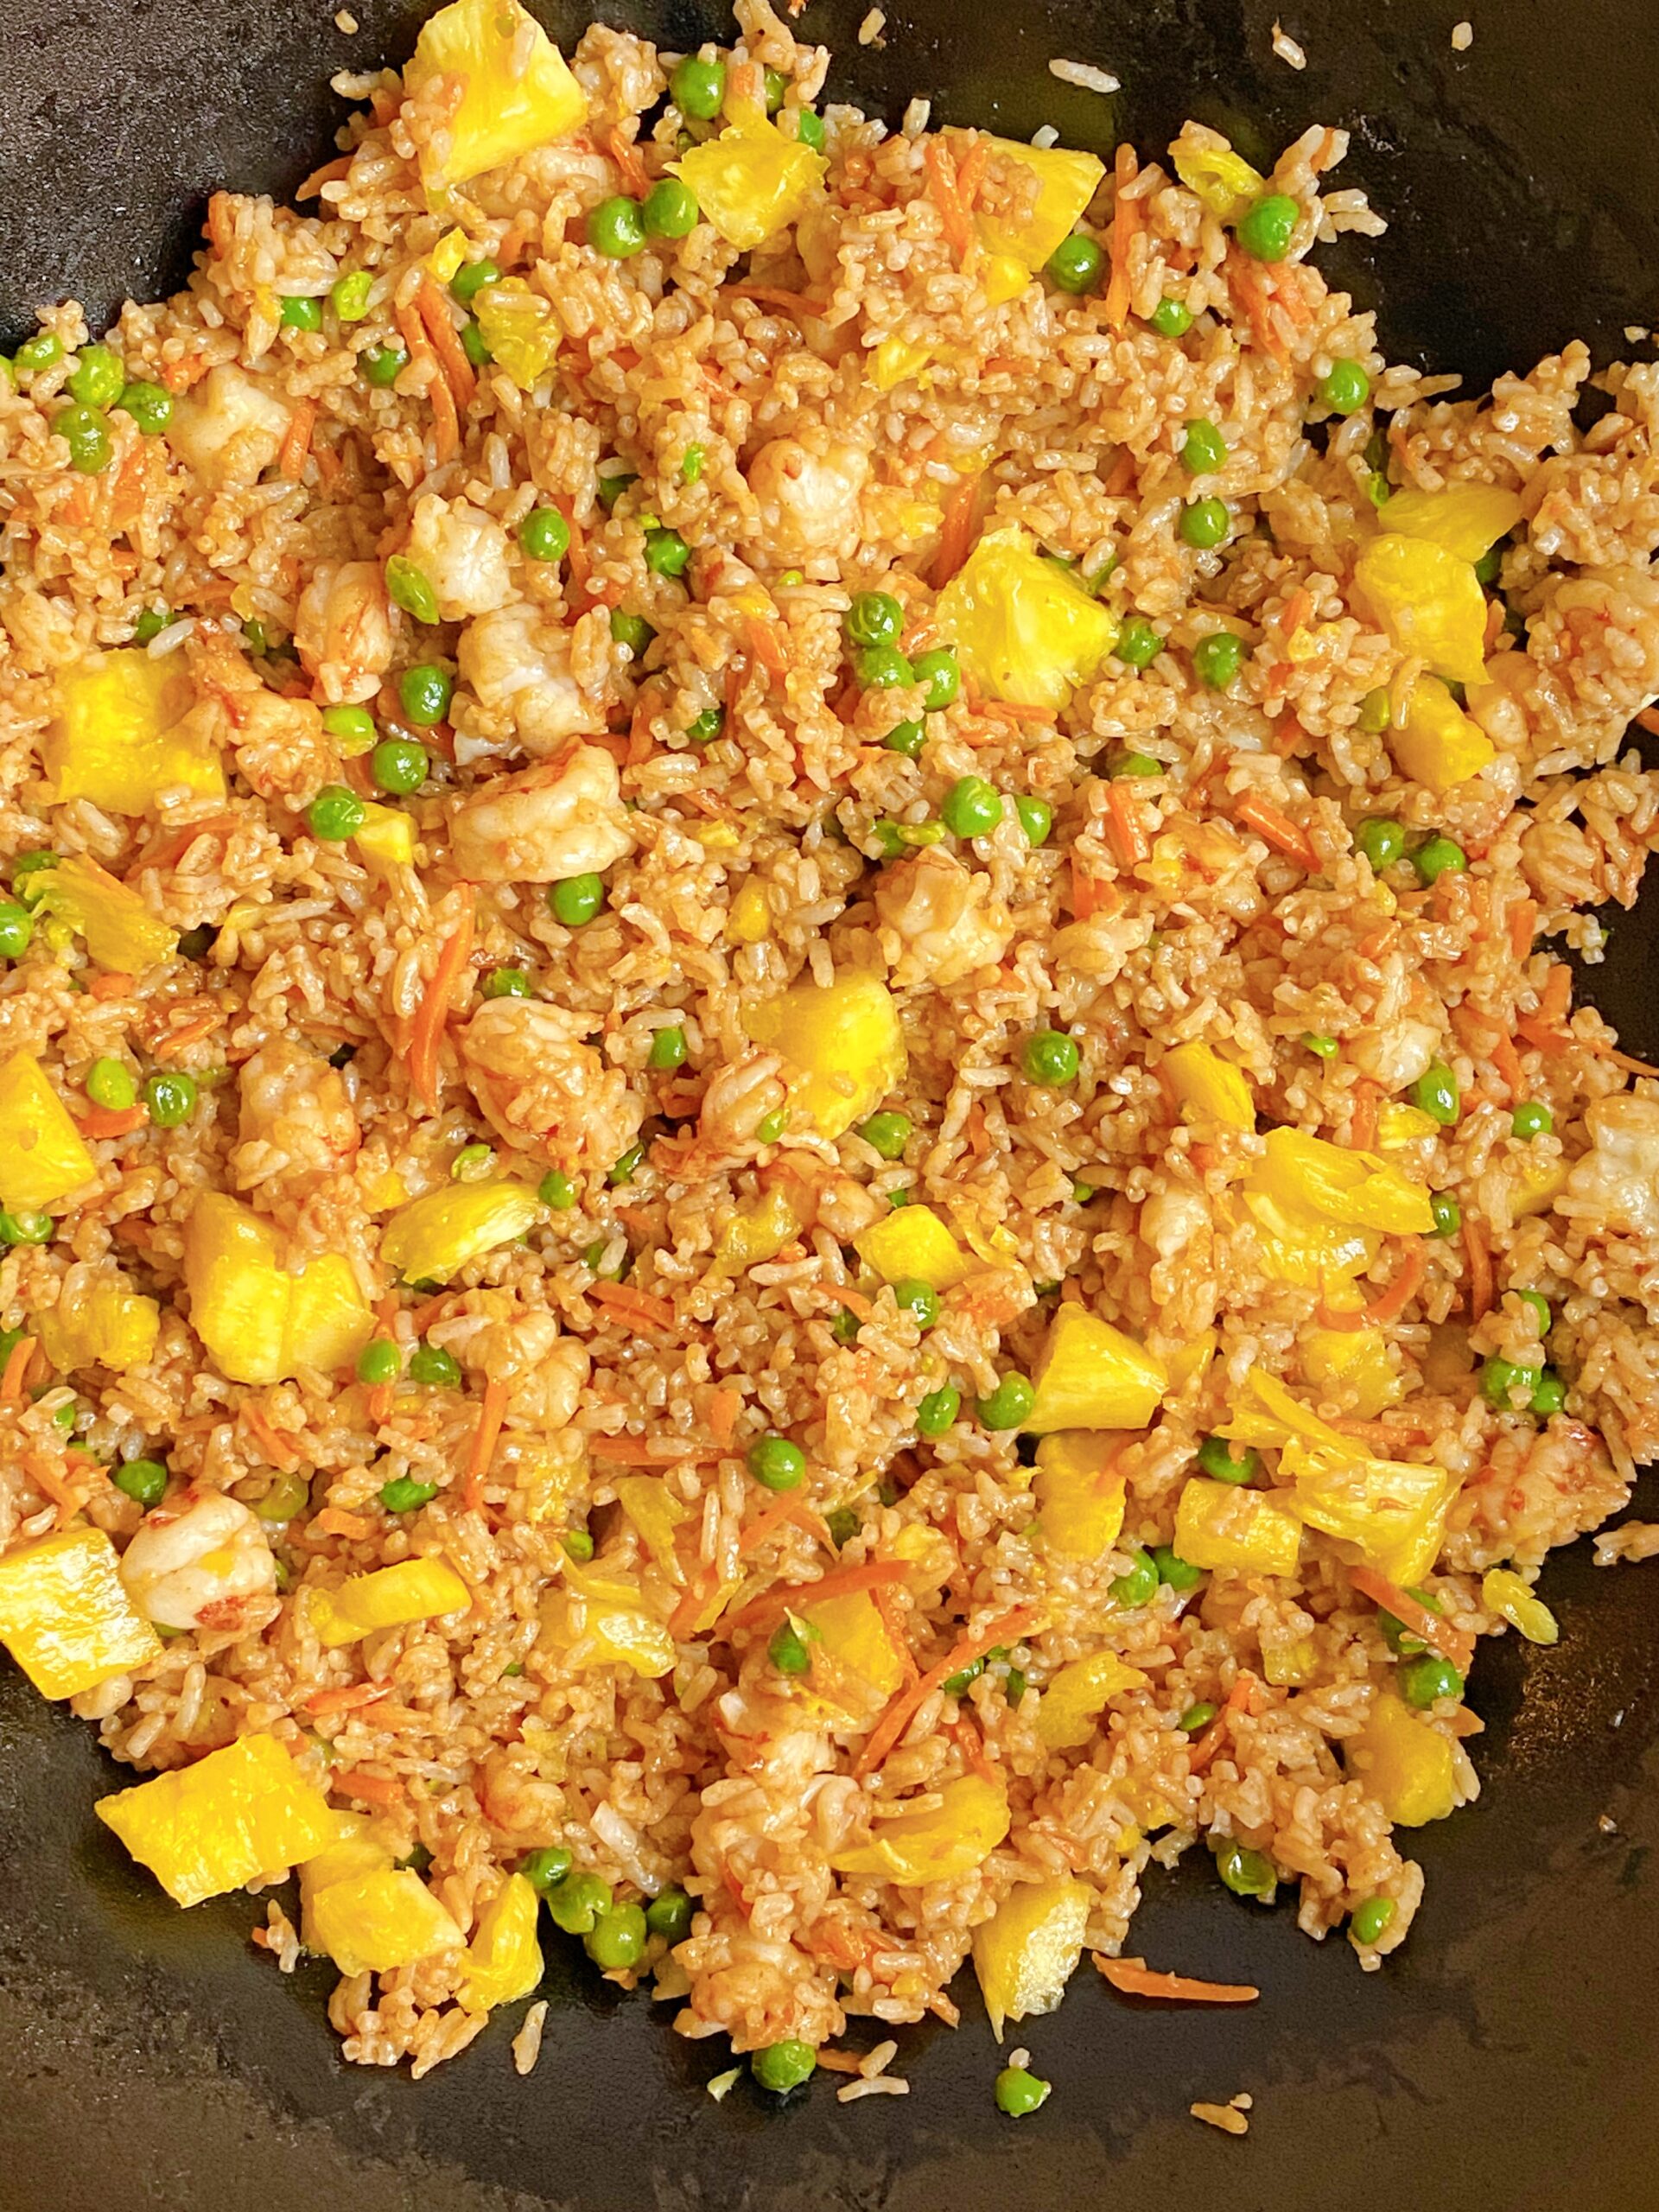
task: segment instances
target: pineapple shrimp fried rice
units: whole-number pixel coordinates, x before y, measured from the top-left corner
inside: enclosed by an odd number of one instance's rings
[[[827,66],[758,0],[741,0],[739,45],[688,60],[596,27],[565,63],[512,0],[459,0],[429,23],[410,72],[352,82],[363,105],[297,213],[221,194],[188,289],[92,342],[74,305],[48,311],[0,394],[4,721],[0,1633],[136,1775],[99,1812],[180,1901],[299,1874],[255,1932],[281,1964],[326,1951],[342,1969],[330,2014],[353,2059],[430,2069],[537,1984],[540,1904],[618,1980],[652,1978],[686,2035],[725,2035],[782,2088],[854,2021],[946,2018],[970,1952],[997,2022],[1051,2007],[1084,1948],[1122,1951],[1147,1865],[1202,1843],[1242,1897],[1293,1885],[1310,1936],[1343,1928],[1367,1968],[1406,1937],[1423,1883],[1399,1835],[1476,1796],[1479,1726],[1462,1689],[1479,1637],[1557,1633],[1532,1585],[1547,1551],[1603,1522],[1659,1442],[1659,1093],[1573,989],[1562,949],[1598,950],[1592,903],[1635,900],[1659,806],[1625,732],[1659,690],[1659,369],[1611,372],[1611,410],[1580,434],[1581,346],[1471,402],[1377,358],[1371,321],[1319,279],[1319,244],[1376,219],[1327,181],[1344,136],[1313,129],[1262,178],[1197,125],[1157,162],[888,130],[815,101]]]

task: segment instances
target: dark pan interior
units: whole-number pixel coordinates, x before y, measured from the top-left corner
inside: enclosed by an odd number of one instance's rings
[[[0,2047],[5,2053],[0,2212],[509,2212],[549,2204],[601,2212],[1051,2212],[1122,2202],[1171,2212],[1635,2212],[1659,2203],[1650,2130],[1659,2069],[1652,2022],[1659,1940],[1649,1854],[1659,1837],[1659,1619],[1641,1568],[1595,1572],[1580,1545],[1547,1574],[1564,1636],[1554,1650],[1490,1646],[1475,1676],[1480,1803],[1419,1840],[1430,1891],[1408,1948],[1370,1978],[1345,1947],[1301,1939],[1288,1904],[1268,1913],[1225,1895],[1201,1867],[1153,1877],[1135,1936],[1152,1962],[1262,1985],[1248,2012],[1159,2010],[1115,1998],[1085,1967],[1061,2014],[1020,2029],[1056,2090],[1042,2115],[1015,2126],[993,2110],[994,2049],[967,1976],[963,2029],[900,2031],[911,2096],[841,2108],[824,2083],[780,2109],[742,2085],[718,2108],[702,2091],[727,2046],[682,2043],[642,1997],[621,1999],[551,1938],[549,2026],[539,2069],[524,2083],[511,2069],[506,2021],[423,2085],[343,2066],[321,2014],[332,1973],[312,1966],[284,1982],[246,1945],[251,1905],[239,1896],[181,1915],[131,1868],[87,1808],[114,1778],[89,1732],[6,1672],[0,1688]],[[838,48],[831,91],[895,118],[912,93],[933,96],[938,115],[1027,135],[1042,122],[1104,152],[1120,133],[1154,147],[1191,111],[1265,152],[1316,119],[1355,130],[1349,169],[1392,219],[1389,236],[1320,259],[1381,315],[1389,351],[1481,383],[1581,334],[1607,360],[1627,324],[1659,321],[1659,7],[1647,0],[888,0],[885,50],[855,44],[867,0],[814,0],[804,27]],[[152,297],[183,276],[207,191],[219,184],[283,193],[332,149],[331,72],[404,57],[424,10],[404,0],[352,0],[360,34],[340,34],[330,0],[0,0],[0,336],[12,343],[32,302],[75,294],[101,319],[129,292]],[[1589,987],[1637,1052],[1659,1051],[1655,907],[1623,918]],[[594,12],[684,46],[725,27],[703,0],[598,0]],[[1256,2101],[1248,2142],[1198,2126],[1185,2107],[1246,2089]],[[1107,102],[1048,76],[1053,54],[1110,66],[1125,90]],[[1274,13],[1308,51],[1300,75],[1269,54]],[[582,15],[541,0],[546,21],[568,41]],[[1477,38],[1460,57],[1448,35],[1465,10]]]

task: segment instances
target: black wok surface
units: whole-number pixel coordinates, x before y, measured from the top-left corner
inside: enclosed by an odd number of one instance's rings
[[[309,1966],[285,1982],[245,1942],[254,1909],[239,1895],[181,1914],[133,1869],[88,1808],[117,1778],[88,1732],[6,1670],[0,1681],[0,2212],[1058,2212],[1118,2204],[1178,2212],[1639,2212],[1659,2204],[1652,2133],[1659,2064],[1652,2022],[1659,1951],[1651,1849],[1659,1840],[1659,1617],[1642,1568],[1596,1573],[1581,1545],[1550,1567],[1543,1586],[1564,1626],[1557,1648],[1485,1647],[1470,1700],[1484,1719],[1480,1803],[1418,1839],[1430,1891],[1407,1949],[1370,1977],[1343,1943],[1307,1943],[1286,1904],[1268,1913],[1223,1893],[1205,1866],[1152,1878],[1135,1938],[1154,1963],[1262,1985],[1263,2001],[1246,2012],[1158,2009],[1116,1999],[1085,1967],[1059,2016],[1020,2029],[1055,2094],[1039,2117],[1011,2124],[993,2110],[994,2049],[968,1975],[963,2029],[900,2031],[910,2097],[839,2107],[826,2081],[781,2107],[742,2085],[718,2108],[702,2084],[729,2062],[724,2044],[684,2044],[643,1997],[620,1999],[550,1930],[549,2025],[539,2070],[521,2083],[508,2060],[509,2018],[423,2085],[344,2066],[321,2014],[333,1971]],[[1349,169],[1394,220],[1389,236],[1319,257],[1381,315],[1389,352],[1482,383],[1582,334],[1606,360],[1627,324],[1659,321],[1659,7],[1626,0],[889,0],[886,51],[855,45],[866,0],[814,0],[804,27],[839,50],[831,90],[895,118],[912,93],[934,97],[936,117],[1027,135],[1044,121],[1104,153],[1119,133],[1156,146],[1192,111],[1261,155],[1316,119],[1355,130]],[[33,302],[75,294],[100,321],[130,292],[152,297],[182,278],[207,192],[221,184],[283,194],[333,148],[332,71],[404,58],[424,10],[402,0],[351,0],[363,30],[342,36],[326,0],[0,0],[0,338],[15,342]],[[1622,920],[1591,988],[1637,1052],[1659,1051],[1654,910]],[[685,46],[724,27],[703,0],[598,0],[594,12]],[[1247,2142],[1198,2127],[1185,2107],[1246,2089],[1256,2102]],[[1125,86],[1109,103],[1058,84],[1045,65],[1056,54],[1110,67]],[[1310,56],[1300,75],[1269,54],[1275,10]],[[540,0],[549,26],[569,42],[582,16]],[[1477,38],[1459,57],[1448,33],[1466,10]]]

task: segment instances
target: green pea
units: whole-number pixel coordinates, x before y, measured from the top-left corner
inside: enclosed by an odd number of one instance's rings
[[[1553,1114],[1547,1105],[1536,1099],[1521,1102],[1514,1109],[1511,1125],[1512,1135],[1519,1139],[1529,1140],[1539,1135],[1551,1134],[1554,1127]]]
[[[926,738],[925,727],[922,721],[912,720],[898,722],[887,734],[882,741],[886,749],[912,760],[918,759],[925,747]]]
[[[1034,849],[1044,845],[1051,834],[1054,811],[1048,802],[1033,795],[1017,794],[1013,802],[1016,815],[1029,846]]]
[[[1216,1864],[1224,1885],[1234,1893],[1243,1897],[1270,1897],[1276,1887],[1277,1875],[1272,1862],[1262,1853],[1230,1840],[1217,1851]]]
[[[861,648],[855,656],[854,665],[857,680],[864,689],[886,689],[909,686],[915,679],[912,664],[896,645],[880,644]]]
[[[1133,614],[1124,619],[1114,650],[1116,657],[1132,668],[1143,671],[1162,651],[1164,640],[1154,626],[1138,614]]]
[[[628,1902],[601,1911],[584,1939],[584,1949],[601,1971],[613,1972],[633,1967],[644,1955],[648,1934],[645,1911],[637,1903]]]
[[[637,474],[625,470],[611,472],[599,476],[595,485],[595,495],[599,504],[607,513],[613,512],[624,492],[639,480]]]
[[[857,1134],[885,1160],[895,1161],[901,1158],[913,1129],[913,1123],[906,1115],[889,1110],[872,1115],[858,1127]]]
[[[71,466],[79,474],[99,474],[108,465],[113,450],[108,418],[100,411],[75,403],[60,409],[52,419],[53,432],[64,438],[69,448]]]
[[[561,1171],[552,1169],[543,1179],[538,1187],[537,1195],[542,1203],[554,1211],[568,1211],[575,1205],[575,1191],[569,1177]]]
[[[1339,1048],[1337,1040],[1332,1037],[1313,1033],[1304,1033],[1300,1041],[1304,1047],[1322,1059],[1330,1061],[1337,1057]]]
[[[938,1294],[930,1284],[919,1279],[906,1278],[893,1285],[894,1301],[900,1313],[909,1313],[922,1331],[931,1328],[939,1319],[940,1306]]]
[[[702,710],[687,727],[686,735],[692,743],[701,745],[712,741],[721,734],[724,721],[724,710],[717,706]]]
[[[752,2054],[750,2064],[753,2079],[762,2088],[776,2094],[784,2095],[808,2081],[817,2067],[816,2053],[812,2046],[799,2039],[789,2038],[763,2047]]]
[[[1413,864],[1424,885],[1433,884],[1444,873],[1466,871],[1468,860],[1462,848],[1453,840],[1437,833],[1427,840],[1413,855]]]
[[[1027,1080],[1049,1088],[1062,1085],[1077,1079],[1080,1066],[1080,1053],[1076,1040],[1065,1033],[1054,1030],[1038,1031],[1027,1038],[1021,1049],[1020,1065]]]
[[[1192,312],[1182,302],[1166,296],[1160,301],[1149,319],[1151,327],[1160,335],[1172,340],[1179,340],[1190,330],[1193,319]]]
[[[856,1510],[851,1507],[842,1507],[834,1510],[825,1516],[825,1524],[838,1552],[842,1550],[857,1535],[861,1525],[861,1517]]]
[[[454,1356],[440,1345],[423,1342],[410,1355],[407,1370],[411,1381],[424,1387],[457,1389],[461,1383],[461,1370]]]
[[[1425,1652],[1404,1663],[1399,1669],[1399,1687],[1406,1702],[1421,1710],[1429,1708],[1440,1698],[1461,1696],[1465,1679],[1457,1667],[1449,1661],[1433,1652]]]
[[[601,1914],[611,1910],[613,1894],[609,1885],[596,1875],[584,1870],[574,1870],[549,1887],[543,1894],[550,1914],[556,1924],[566,1934],[585,1936],[592,1931]]]
[[[162,1128],[181,1125],[194,1110],[199,1090],[194,1077],[182,1071],[151,1074],[143,1085],[143,1097],[152,1124]]]
[[[923,704],[926,712],[939,712],[947,709],[961,695],[961,672],[956,646],[948,646],[931,650],[918,656],[912,664],[914,680],[927,686]]]
[[[1460,1090],[1455,1074],[1442,1062],[1433,1062],[1412,1084],[1412,1099],[1417,1109],[1444,1127],[1454,1125],[1460,1116]]]
[[[137,1097],[136,1078],[123,1061],[111,1058],[101,1058],[94,1061],[86,1078],[85,1088],[91,1103],[108,1109],[120,1111],[131,1108]]]
[[[524,999],[532,995],[532,986],[529,976],[522,969],[504,967],[491,971],[481,985],[481,995],[486,999],[507,998]]]
[[[1231,526],[1230,513],[1224,500],[1208,497],[1191,503],[1182,508],[1178,530],[1183,542],[1193,550],[1206,550],[1220,547],[1228,538]]]
[[[331,307],[338,320],[347,324],[362,321],[368,313],[373,280],[369,271],[357,270],[340,276],[331,288],[329,297]]]
[[[424,747],[411,740],[388,738],[374,745],[370,761],[371,773],[377,788],[391,796],[406,796],[418,790],[428,776],[430,759]],[[416,671],[405,671],[404,684]]]
[[[157,1503],[166,1491],[168,1472],[163,1464],[151,1458],[139,1458],[129,1461],[111,1471],[111,1478],[116,1487],[147,1510]]]
[[[54,332],[41,330],[18,346],[14,359],[16,368],[19,374],[32,374],[52,367],[61,359],[63,349],[61,341]]]
[[[486,256],[463,264],[451,281],[449,289],[458,303],[469,308],[480,292],[500,282],[503,273],[493,259]]]
[[[764,1116],[756,1123],[753,1134],[757,1142],[764,1145],[773,1144],[779,1141],[788,1125],[789,1115],[786,1109],[779,1109]]]
[[[963,1695],[971,1685],[985,1670],[986,1660],[982,1657],[975,1659],[944,1679],[941,1686],[945,1694],[959,1699]]]
[[[1213,423],[1204,417],[1187,421],[1179,455],[1182,465],[1192,475],[1216,473],[1226,465],[1228,448],[1219,430]]]
[[[698,225],[701,212],[695,193],[678,176],[664,176],[654,185],[643,203],[642,218],[648,235],[666,239],[678,239],[690,234]]]
[[[1240,245],[1254,258],[1267,263],[1281,262],[1288,252],[1301,210],[1294,200],[1282,194],[1268,194],[1257,200],[1237,224],[1236,232]]]
[[[569,1875],[573,1863],[572,1853],[563,1846],[543,1847],[528,1853],[519,1863],[518,1870],[542,1897]]]
[[[375,1338],[364,1346],[354,1363],[357,1379],[365,1385],[377,1387],[394,1381],[401,1372],[402,1356],[397,1343],[386,1338]]]
[[[945,797],[940,809],[941,818],[950,833],[965,839],[989,834],[1001,821],[1004,810],[1001,798],[985,779],[973,774],[958,779]]]
[[[567,1556],[579,1563],[584,1563],[592,1560],[594,1555],[595,1547],[592,1535],[586,1529],[576,1528],[565,1531],[560,1541]]]
[[[1529,1402],[1529,1409],[1534,1414],[1546,1419],[1564,1410],[1567,1389],[1564,1378],[1553,1367],[1545,1366]]]
[[[360,352],[357,358],[359,372],[372,387],[384,389],[391,387],[408,364],[410,357],[406,349],[399,344],[374,344]]]
[[[342,842],[358,834],[366,816],[364,804],[348,787],[341,785],[327,785],[317,794],[307,810],[307,822],[312,836],[322,842]]]
[[[547,895],[549,908],[555,918],[568,927],[581,927],[592,921],[606,904],[606,888],[601,875],[594,873],[586,873],[560,880],[550,887]]]
[[[810,1671],[810,1654],[805,1639],[791,1623],[785,1621],[774,1631],[767,1644],[768,1659],[777,1671],[789,1676],[801,1676]]]
[[[783,105],[788,90],[788,81],[782,73],[771,66],[766,66],[763,72],[763,89],[766,113],[770,116],[777,114]]]
[[[1207,1726],[1216,1717],[1218,1708],[1213,1701],[1199,1700],[1187,1707],[1176,1724],[1184,1732],[1195,1733]]]
[[[404,1476],[390,1481],[381,1487],[379,1499],[388,1511],[400,1515],[416,1511],[437,1496],[438,1485]]]
[[[394,605],[423,624],[434,625],[440,620],[438,597],[430,582],[418,566],[405,555],[393,555],[385,563],[385,579],[389,597]]]
[[[826,143],[826,132],[823,119],[814,109],[809,107],[799,110],[796,118],[798,141],[815,152],[823,153]]]
[[[683,1027],[677,1025],[660,1027],[654,1033],[647,1057],[647,1067],[655,1071],[670,1071],[683,1065],[687,1055],[687,1041]]]
[[[1406,846],[1406,833],[1402,824],[1392,817],[1370,817],[1361,822],[1354,834],[1355,847],[1367,858],[1375,872],[1379,873],[1403,858]]]
[[[646,244],[645,225],[640,205],[631,198],[620,194],[608,197],[592,208],[586,221],[587,243],[607,258],[624,259],[638,254]]]
[[[1051,283],[1062,291],[1077,296],[1095,289],[1105,260],[1098,243],[1084,233],[1074,232],[1060,242],[1045,266],[1045,273]]]
[[[1022,2117],[1036,2112],[1051,2094],[1052,2084],[1032,2073],[1026,2067],[1004,2067],[995,2078],[994,2096],[998,2110],[1009,2117]]]
[[[555,507],[544,506],[532,509],[520,522],[518,531],[518,543],[526,557],[539,563],[557,562],[568,551],[570,537],[569,527],[563,514]]]
[[[693,1901],[683,1889],[668,1886],[645,1907],[645,1923],[650,1934],[666,1939],[671,1946],[679,1943],[690,1933],[696,1910]]]
[[[1197,1586],[1202,1579],[1202,1571],[1179,1555],[1171,1545],[1154,1546],[1151,1554],[1160,1582],[1178,1592],[1184,1592]]]
[[[375,747],[378,727],[372,714],[361,705],[342,704],[326,708],[321,717],[322,728],[334,740],[344,757],[355,757]]]
[[[806,1459],[801,1447],[785,1436],[772,1433],[756,1440],[747,1453],[747,1463],[750,1474],[765,1487],[775,1491],[786,1491],[797,1488],[805,1478]]]
[[[1071,1194],[1073,1204],[1087,1205],[1097,1194],[1097,1186],[1082,1179],[1073,1179]]]
[[[1007,1431],[1019,1428],[1029,1415],[1035,1402],[1035,1391],[1030,1381],[1020,1373],[1011,1371],[1003,1375],[993,1392],[976,1402],[976,1412],[982,1426],[991,1431]]]
[[[15,1210],[0,1208],[0,1243],[8,1246],[26,1246],[43,1244],[51,1239],[54,1225],[51,1216],[37,1210],[21,1208]]]
[[[613,641],[626,647],[636,660],[642,657],[657,634],[651,624],[636,613],[619,608],[612,612],[609,626]]]
[[[398,679],[399,699],[405,719],[416,728],[430,728],[445,720],[453,695],[454,679],[443,668],[435,664],[418,664],[404,671]]]
[[[1526,1288],[1516,1291],[1513,1294],[1535,1317],[1538,1335],[1541,1338],[1548,1335],[1553,1325],[1554,1315],[1549,1302],[1543,1294],[1535,1289]]]
[[[478,321],[470,318],[462,323],[460,334],[463,351],[468,362],[474,368],[480,370],[493,361],[494,356]]]
[[[935,1438],[946,1433],[956,1422],[961,1408],[961,1394],[956,1386],[947,1383],[938,1389],[925,1395],[918,1404],[915,1419],[918,1432],[923,1436]]]
[[[646,568],[652,573],[664,577],[677,578],[683,575],[690,560],[690,548],[680,533],[671,529],[658,527],[645,531],[645,557]]]
[[[1449,1192],[1436,1191],[1430,1194],[1430,1203],[1433,1223],[1433,1233],[1438,1236],[1447,1237],[1456,1235],[1461,1228],[1462,1217],[1460,1205]]]
[[[1362,1902],[1355,1910],[1351,1923],[1352,1935],[1360,1944],[1369,1947],[1376,1945],[1389,1928],[1396,1916],[1397,1906],[1395,1899],[1382,1896],[1375,1896]]]
[[[1237,678],[1243,656],[1243,641],[1235,632],[1223,629],[1199,639],[1192,652],[1193,670],[1201,684],[1209,690],[1224,690]]]
[[[13,960],[22,957],[28,949],[33,937],[34,918],[29,909],[17,901],[0,900],[0,958]]]
[[[80,350],[67,378],[67,388],[76,400],[91,409],[106,409],[119,399],[125,380],[121,364],[115,353],[102,343],[93,343]]]
[[[1516,1363],[1495,1354],[1485,1360],[1481,1371],[1480,1386],[1483,1396],[1497,1411],[1514,1411],[1513,1396],[1517,1390],[1529,1397],[1535,1393],[1542,1379],[1542,1366]]]
[[[320,299],[302,296],[288,296],[282,299],[279,321],[283,327],[306,332],[315,332],[321,329],[322,322],[322,309]]]
[[[132,640],[136,645],[145,645],[170,625],[173,618],[169,611],[164,608],[146,608],[140,611],[135,620]]]
[[[1392,489],[1386,476],[1377,472],[1371,472],[1364,479],[1364,486],[1367,496],[1375,508],[1381,510],[1392,495]]]
[[[1135,751],[1116,756],[1109,765],[1108,774],[1114,780],[1124,778],[1141,778],[1158,776],[1165,773],[1165,764],[1154,757],[1142,752]]]
[[[1344,417],[1352,415],[1369,399],[1371,380],[1359,362],[1345,358],[1334,360],[1330,370],[1320,380],[1317,390],[1319,399],[1332,413]]]
[[[1381,735],[1389,729],[1392,717],[1392,707],[1387,687],[1376,687],[1363,696],[1357,709],[1357,722],[1361,733],[1372,735]]]
[[[1109,1594],[1118,1605],[1126,1608],[1136,1608],[1149,1603],[1157,1592],[1160,1578],[1155,1562],[1145,1550],[1135,1547],[1131,1552],[1132,1566],[1128,1571],[1113,1580],[1109,1586]]]

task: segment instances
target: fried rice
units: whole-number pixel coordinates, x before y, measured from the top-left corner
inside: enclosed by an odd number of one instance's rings
[[[1531,1587],[1543,1558],[1619,1508],[1659,1421],[1659,1091],[1573,988],[1561,952],[1598,956],[1597,905],[1635,902],[1659,804],[1626,733],[1659,692],[1659,368],[1611,369],[1593,429],[1576,423],[1592,365],[1579,344],[1474,400],[1378,356],[1372,321],[1318,275],[1320,243],[1381,226],[1357,193],[1327,188],[1344,134],[1312,129],[1255,181],[1212,131],[1089,173],[1064,284],[987,244],[1030,231],[1040,182],[1003,142],[815,111],[828,62],[760,0],[740,0],[726,126],[825,156],[801,207],[745,245],[701,211],[680,236],[624,214],[723,129],[670,96],[677,56],[600,27],[572,54],[580,122],[457,181],[465,70],[342,79],[359,107],[296,211],[221,193],[188,289],[124,313],[98,355],[76,305],[49,308],[0,396],[0,838],[12,877],[0,1027],[8,1112],[0,1626],[23,1660],[51,1544],[111,1546],[138,1659],[91,1660],[70,1701],[126,1768],[175,1776],[266,1738],[337,1824],[296,1858],[351,1844],[404,1921],[376,1932],[353,1872],[266,1899],[256,1936],[284,1968],[313,1947],[342,1967],[329,2014],[351,2059],[429,2070],[505,2005],[523,2067],[540,2040],[536,1936],[504,1912],[521,1871],[616,1980],[654,1980],[682,2031],[765,2056],[938,2015],[973,1946],[994,2013],[1046,2010],[1084,1947],[1121,1952],[1147,1869],[1201,1843],[1243,1895],[1291,1886],[1311,1936],[1344,1928],[1368,1969],[1407,1937],[1424,1879],[1396,1833],[1475,1796],[1480,1724],[1462,1692],[1478,1638],[1556,1630]],[[1506,496],[1516,517],[1484,565],[1474,681],[1357,582],[1401,496]],[[1319,1140],[1407,1207],[1404,1227],[1328,1218],[1287,1262],[1279,1132]],[[1070,664],[1004,606],[1004,652],[945,595],[994,540],[1016,547],[1094,652]],[[1382,1468],[1440,1490],[1425,1562],[1319,1499]],[[1147,1408],[1039,1421],[1068,1315],[1094,1322],[1082,1392],[1151,1374]],[[507,1191],[501,1224],[429,1260],[407,1211]],[[803,1033],[849,980],[874,990],[898,1033],[873,1077],[860,1030]],[[1449,779],[1404,741],[1433,685],[1474,771]],[[374,1611],[361,1579],[409,1564],[449,1576],[418,1615]],[[85,1150],[73,1188],[29,1196],[52,1121],[30,1067]],[[955,1255],[943,1269],[868,1256],[922,1208]],[[1266,200],[1290,203],[1281,253],[1242,245]],[[204,1860],[237,1821],[204,1796]],[[247,1853],[222,1887],[286,1878]]]

